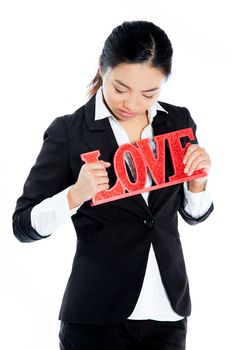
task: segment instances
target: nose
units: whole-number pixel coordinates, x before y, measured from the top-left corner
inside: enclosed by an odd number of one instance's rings
[[[123,106],[125,109],[125,111],[131,112],[135,112],[137,109],[137,97],[133,97],[131,96],[125,100],[123,104]]]

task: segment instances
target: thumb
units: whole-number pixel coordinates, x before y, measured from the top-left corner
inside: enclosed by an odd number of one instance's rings
[[[110,162],[106,162],[106,161],[101,160],[98,162],[101,162],[106,168],[110,167],[111,163]]]

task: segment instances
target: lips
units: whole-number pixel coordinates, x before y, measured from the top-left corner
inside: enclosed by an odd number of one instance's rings
[[[120,112],[118,113],[124,117],[132,117],[136,114],[135,113],[124,111],[119,109],[118,111]]]

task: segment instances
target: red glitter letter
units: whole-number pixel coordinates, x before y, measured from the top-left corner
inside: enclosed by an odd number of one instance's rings
[[[103,203],[108,201],[109,198],[122,195],[124,193],[123,188],[120,182],[117,180],[116,184],[111,189],[103,191],[98,192],[93,198],[92,200],[92,204],[99,203],[99,202]],[[88,164],[90,163],[94,163],[99,161],[98,158],[100,155],[100,151],[98,150],[94,151],[93,151],[86,153],[81,154],[81,158],[84,162]]]
[[[169,143],[172,160],[175,173],[175,175],[169,177],[169,181],[173,181],[178,180],[187,176],[184,172],[185,165],[183,163],[183,158],[187,148],[190,144],[191,143],[187,143],[185,148],[182,147],[180,140],[180,138],[188,136],[190,140],[194,140],[194,136],[193,132],[191,128],[188,128],[180,130],[167,134],[168,136],[167,138]],[[194,175],[200,174],[204,171],[201,169],[202,170],[194,171]]]
[[[156,184],[161,184],[165,182],[165,148],[164,146],[166,137],[165,134],[164,135],[160,135],[155,137],[154,138],[156,142],[156,159],[150,145],[150,140],[149,138],[137,141],[135,141],[142,153],[145,165],[147,166]]]
[[[114,166],[115,172],[123,187],[130,192],[142,189],[145,186],[146,182],[146,169],[141,155],[137,148],[131,144],[124,144],[119,147],[115,153],[114,158]],[[128,176],[124,158],[125,153],[129,153],[133,161],[134,168],[136,173],[136,178],[135,182],[131,182]]]

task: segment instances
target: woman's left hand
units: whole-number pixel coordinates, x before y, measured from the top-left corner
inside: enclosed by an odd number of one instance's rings
[[[202,169],[208,174],[211,166],[211,161],[209,156],[205,149],[201,147],[197,144],[193,144],[188,147],[184,157],[183,160],[184,165],[185,163],[185,167],[184,171],[188,176],[192,175],[194,171]],[[189,185],[195,186],[204,184],[206,181],[206,176],[195,179],[189,181]]]

